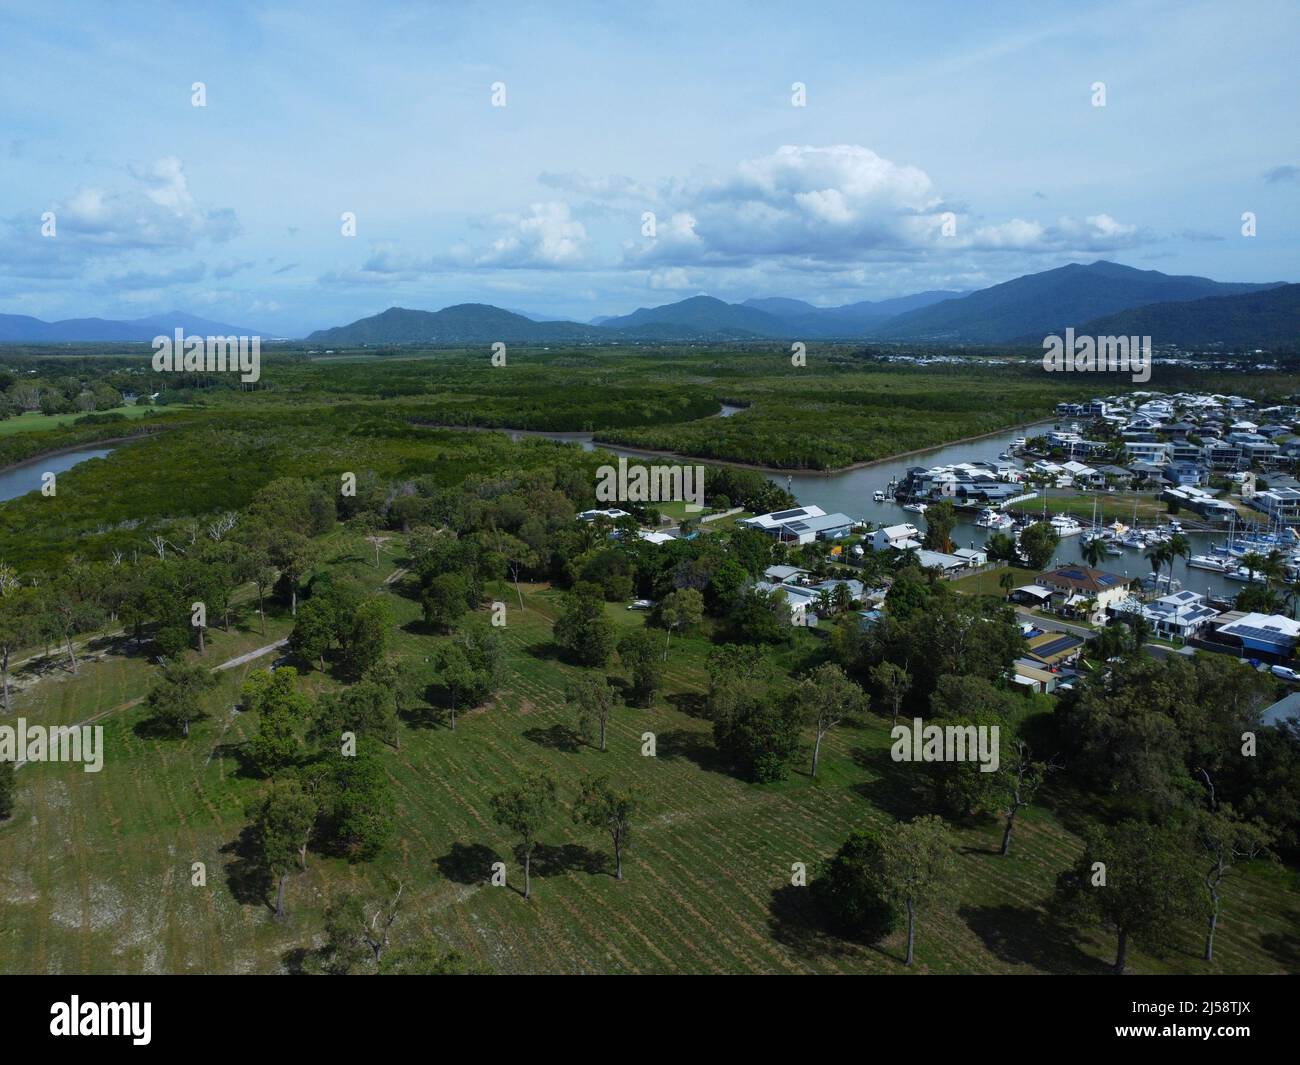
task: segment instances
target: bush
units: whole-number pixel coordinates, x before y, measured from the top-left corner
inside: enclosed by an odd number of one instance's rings
[[[826,861],[812,881],[811,890],[820,915],[828,927],[843,937],[873,944],[886,937],[898,927],[901,918],[898,910],[881,892],[876,874],[879,864],[881,847],[878,837],[870,830],[851,834],[834,856]]]

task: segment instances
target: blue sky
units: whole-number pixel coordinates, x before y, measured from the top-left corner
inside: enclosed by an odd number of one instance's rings
[[[288,336],[399,306],[431,309],[468,300],[586,320],[705,292],[726,299],[788,294],[823,306],[935,288],[971,289],[1068,262],[1110,258],[1136,267],[1234,280],[1300,280],[1300,70],[1300,4],[1076,3],[727,4],[698,1],[678,4],[0,4],[0,313],[134,318],[175,309]],[[1258,236],[1241,236],[1242,212],[1257,214]],[[191,106],[191,84],[206,84],[207,107]],[[356,237],[341,235],[342,212],[356,213]],[[41,215],[54,212],[56,236],[41,237]],[[494,82],[505,83],[506,107],[491,106]],[[1106,107],[1093,107],[1093,83],[1105,82]],[[792,106],[793,83],[806,85],[806,107]],[[654,237],[642,234],[644,213],[655,213]]]

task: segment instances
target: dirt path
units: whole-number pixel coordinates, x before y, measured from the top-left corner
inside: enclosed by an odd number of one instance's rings
[[[288,641],[286,638],[253,650],[212,667],[212,672],[221,671],[239,666],[264,656],[286,645]],[[89,726],[115,713],[135,707],[144,701],[144,695],[97,713],[82,721],[70,726],[60,726],[67,728],[80,728]],[[15,763],[15,771],[27,764],[25,759]]]

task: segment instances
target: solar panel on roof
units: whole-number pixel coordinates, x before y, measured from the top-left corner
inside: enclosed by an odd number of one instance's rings
[[[770,516],[776,520],[781,520],[789,518],[798,517],[805,515],[807,511],[803,508],[799,508],[775,513]]]
[[[1283,635],[1281,628],[1252,626],[1230,625],[1225,628],[1230,634],[1268,641],[1279,635]]]

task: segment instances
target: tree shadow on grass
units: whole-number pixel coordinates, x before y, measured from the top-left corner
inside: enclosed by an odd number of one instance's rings
[[[173,740],[185,741],[187,739],[181,729],[175,727],[154,716],[141,719],[132,726],[132,733],[140,739]],[[211,715],[205,714],[191,721],[191,734],[200,722],[208,719]]]
[[[772,891],[767,924],[773,938],[801,956],[807,958],[857,957],[868,952],[899,962],[903,960],[882,949],[878,944],[844,935],[832,926],[819,907],[813,887],[799,887],[787,884]]]
[[[235,776],[250,779],[263,779],[263,774],[254,764],[248,751],[246,741],[238,741],[227,743],[216,743],[212,748],[211,757],[218,759],[231,758],[236,764]]]
[[[539,843],[534,846],[531,863],[531,877],[536,878],[552,877],[575,871],[596,874],[610,872],[612,863],[606,854],[581,844],[569,843],[558,845]],[[515,857],[522,869],[522,852],[516,849]]]
[[[1300,933],[1294,930],[1300,928],[1300,912],[1293,911],[1288,916],[1289,931],[1268,933],[1261,936],[1261,945],[1268,954],[1275,959],[1290,973],[1300,972]]]
[[[677,710],[689,716],[702,719],[707,717],[706,708],[707,702],[704,694],[695,692],[679,692],[670,694],[665,697],[667,702]]]
[[[656,744],[656,756],[661,759],[685,759],[706,770],[726,775],[733,775],[731,767],[714,745],[709,733],[682,729],[676,729],[658,733]]]
[[[876,777],[853,786],[856,792],[881,810],[900,820],[905,820],[920,814],[933,813],[936,807],[930,776],[924,763],[894,762],[887,749],[855,748],[852,754],[855,764],[874,773]]]
[[[249,825],[243,828],[237,838],[221,848],[221,853],[230,857],[224,870],[228,887],[236,901],[242,905],[262,905],[275,912],[269,897],[273,880],[258,860],[258,851],[253,827]]]
[[[989,951],[1004,962],[1025,965],[1055,973],[1104,973],[1110,971],[1110,966],[1080,949],[1076,934],[1065,925],[1036,909],[1008,904],[985,906],[961,906],[957,914],[981,940]]]
[[[455,841],[445,855],[435,859],[434,863],[441,875],[452,882],[466,885],[486,883],[492,875],[492,865],[501,860],[496,851],[484,844]]]
[[[405,726],[412,729],[426,730],[450,726],[450,714],[449,709],[437,704],[435,700],[426,695],[427,704],[405,709],[398,712],[398,716]]]
[[[536,726],[524,731],[523,737],[545,748],[572,753],[580,751],[584,744],[577,732],[571,726],[561,723],[556,723],[546,727]]]
[[[542,640],[526,645],[526,653],[533,658],[544,661],[557,661],[562,660],[562,648],[552,640]]]

